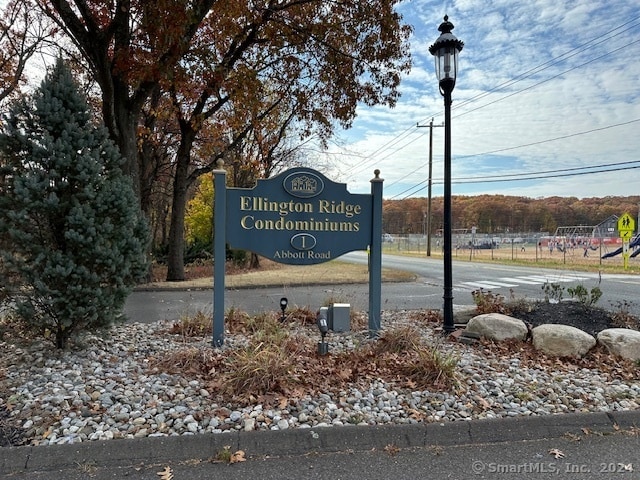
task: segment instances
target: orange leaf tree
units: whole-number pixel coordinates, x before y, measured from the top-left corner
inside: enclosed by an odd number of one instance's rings
[[[168,242],[169,250],[168,279],[183,280],[184,217],[190,186],[204,173],[211,171],[216,161],[243,145],[260,143],[263,161],[245,160],[256,164],[257,174],[269,173],[278,144],[285,139],[291,141],[291,131],[300,139],[315,135],[323,143],[329,138],[335,125],[350,127],[358,104],[393,106],[398,98],[401,75],[411,67],[407,40],[411,31],[394,8],[398,0],[264,0],[253,3],[242,0],[164,0],[149,2],[142,0],[123,0],[108,2],[93,0],[46,0],[43,7],[76,43],[88,63],[101,89],[105,122],[127,161],[127,171],[135,178],[140,194],[147,166],[142,165],[136,136],[142,115],[154,95],[170,98],[179,140],[174,154],[171,217]]]
[[[0,15],[0,102],[10,97],[18,91],[20,85],[24,80],[24,71],[28,61],[42,44],[52,33],[51,26],[40,16],[36,15],[33,2],[26,0],[11,0],[5,3]]]

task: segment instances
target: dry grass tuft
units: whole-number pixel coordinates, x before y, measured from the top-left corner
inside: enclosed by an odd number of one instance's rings
[[[184,337],[202,337],[212,334],[212,317],[198,310],[194,316],[184,315],[176,322],[172,326],[169,330],[169,333],[180,335]]]
[[[435,346],[422,346],[414,351],[412,355],[413,359],[408,358],[399,369],[400,373],[404,375],[410,380],[417,383],[431,385],[441,388],[445,388],[453,385],[456,381],[456,370],[459,360],[456,355],[449,353],[443,353],[440,349]]]
[[[422,343],[420,331],[415,327],[411,325],[403,325],[392,329],[384,330],[375,345],[374,348],[377,353],[383,353],[387,352],[394,353],[400,353],[413,351],[417,349]]]
[[[225,385],[231,395],[237,396],[250,392],[254,395],[265,395],[271,392],[287,390],[286,385],[295,382],[296,376],[294,369],[293,357],[285,349],[277,348],[277,344],[261,343],[247,346],[231,353],[225,365]]]
[[[150,360],[149,365],[152,370],[175,374],[200,377],[207,377],[214,374],[220,370],[225,360],[224,355],[220,352],[209,349],[204,349],[196,347],[185,347],[176,351],[159,355]]]
[[[307,307],[295,307],[295,308],[286,313],[286,322],[294,322],[301,325],[315,325],[317,317],[318,312],[314,311]]]
[[[408,319],[413,323],[424,325],[442,324],[442,313],[438,310],[417,310],[408,312]]]

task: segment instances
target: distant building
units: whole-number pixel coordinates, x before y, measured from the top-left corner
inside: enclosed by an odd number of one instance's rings
[[[601,238],[615,238],[619,237],[619,233],[617,230],[617,226],[618,216],[612,215],[605,220],[594,227],[594,236]]]

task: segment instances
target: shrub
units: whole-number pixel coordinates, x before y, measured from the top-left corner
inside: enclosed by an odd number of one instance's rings
[[[612,313],[611,317],[613,325],[617,327],[624,328],[628,328],[638,330],[640,330],[640,320],[632,314],[630,313],[631,303],[627,301],[618,301],[616,307],[616,311]]]
[[[583,285],[579,284],[574,287],[567,288],[567,292],[571,295],[572,298],[576,298],[580,303],[586,306],[590,306],[595,305],[602,295],[602,290],[598,287],[593,287],[589,293]]]
[[[64,348],[69,337],[78,330],[93,330],[110,325],[120,318],[125,301],[132,287],[147,274],[148,229],[142,215],[130,181],[121,170],[123,159],[103,126],[92,126],[92,115],[63,61],[59,60],[32,97],[13,106],[0,136],[0,152],[8,162],[4,174],[0,176],[0,230],[3,285],[6,279],[15,280],[23,289],[11,299],[17,313],[42,334],[49,333],[57,348]]]
[[[506,304],[504,297],[498,294],[494,294],[490,291],[486,292],[482,289],[472,291],[472,295],[478,314],[495,313],[509,314],[510,310]]]
[[[564,287],[557,283],[552,283],[546,282],[542,285],[542,289],[544,293],[546,302],[550,302],[551,299],[559,303],[562,299],[564,291]]]

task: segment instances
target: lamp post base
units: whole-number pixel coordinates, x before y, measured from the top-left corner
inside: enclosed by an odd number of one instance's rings
[[[320,341],[322,342],[318,342],[317,347],[318,354],[322,356],[327,355],[329,350],[329,344],[324,341]]]

